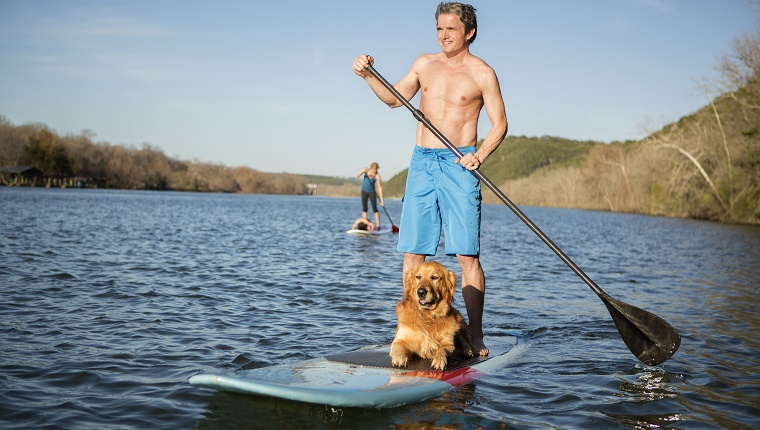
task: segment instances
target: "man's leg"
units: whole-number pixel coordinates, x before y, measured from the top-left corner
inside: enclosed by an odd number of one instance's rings
[[[412,269],[425,261],[426,256],[421,254],[405,253],[404,254],[404,258],[402,274],[402,281],[408,270]]]
[[[379,213],[377,207],[377,197],[376,193],[371,193],[370,196],[370,202],[374,213],[375,221],[376,226],[379,227],[380,225],[380,218]]]
[[[485,278],[478,256],[456,255],[459,261],[462,269],[462,292],[468,316],[468,321],[472,336],[473,345],[475,350],[474,354],[482,356],[488,355],[489,351],[483,341],[482,318],[484,306],[485,282]]]

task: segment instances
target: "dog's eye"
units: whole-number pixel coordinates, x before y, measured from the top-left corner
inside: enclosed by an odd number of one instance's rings
[[[417,279],[421,279],[422,277],[422,276],[418,274],[414,277]]]
[[[436,280],[440,279],[440,277],[436,275],[432,275],[431,278],[432,280]]]

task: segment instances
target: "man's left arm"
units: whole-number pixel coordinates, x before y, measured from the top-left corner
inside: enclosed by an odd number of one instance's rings
[[[492,126],[489,132],[486,136],[475,154],[479,164],[482,164],[486,159],[500,144],[506,135],[508,128],[508,123],[503,99],[498,80],[494,71],[489,68],[489,73],[485,74],[482,85],[483,90],[482,94],[486,111]]]

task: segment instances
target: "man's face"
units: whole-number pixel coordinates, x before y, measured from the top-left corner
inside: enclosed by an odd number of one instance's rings
[[[437,23],[438,41],[443,53],[450,53],[459,51],[467,46],[467,37],[474,33],[474,28],[466,35],[463,24],[457,15],[453,14],[441,14],[438,18]]]

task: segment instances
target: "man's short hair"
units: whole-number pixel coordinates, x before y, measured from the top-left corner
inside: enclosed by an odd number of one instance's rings
[[[453,14],[458,16],[464,27],[465,33],[468,33],[471,29],[475,30],[472,37],[468,41],[469,44],[473,43],[477,34],[477,27],[476,10],[472,5],[455,2],[443,2],[438,5],[435,16],[436,22],[440,14]]]

